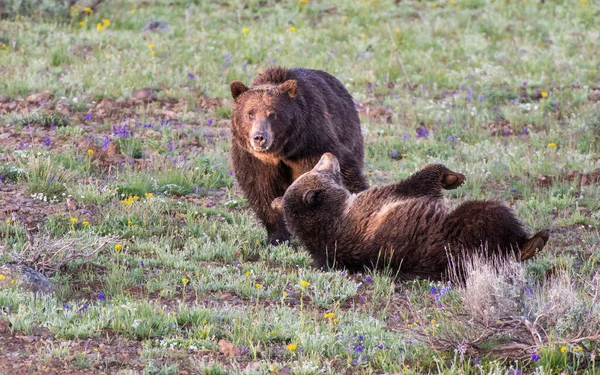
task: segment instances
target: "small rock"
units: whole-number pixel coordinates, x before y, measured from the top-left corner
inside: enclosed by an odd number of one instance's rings
[[[0,103],[4,103],[8,102],[8,98],[4,97],[6,96],[0,95]]]
[[[37,103],[43,101],[47,101],[51,98],[52,94],[51,95],[50,91],[45,91],[45,92],[33,94],[29,96],[28,96],[26,100],[30,103]]]
[[[144,32],[151,31],[161,31],[165,32],[170,30],[169,29],[167,25],[161,22],[157,21],[151,21],[143,30]]]
[[[150,88],[141,88],[143,89],[134,90],[130,96],[130,100],[137,101],[137,100],[146,101],[150,101],[154,99],[155,99],[155,90],[154,90]]]
[[[5,139],[10,137],[11,135],[11,133],[3,133],[1,134],[0,135],[0,139]]]
[[[46,277],[37,271],[27,266],[19,264],[4,264],[0,266],[0,287],[9,287],[15,284],[24,289],[37,293],[49,294],[57,291],[57,287]]]

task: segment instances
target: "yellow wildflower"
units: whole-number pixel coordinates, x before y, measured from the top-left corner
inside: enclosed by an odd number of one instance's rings
[[[550,142],[549,144],[548,142],[548,147],[555,147],[558,145],[554,142]]]
[[[83,221],[82,223],[84,226],[88,226],[89,225],[89,221],[85,220],[87,221]]]
[[[366,39],[367,35],[366,37],[366,34],[362,34],[361,37],[362,39]]]
[[[245,28],[243,28],[242,31],[244,34],[247,34],[251,31],[249,29]]]
[[[92,149],[88,149],[87,151],[88,155],[92,156],[94,154],[94,150]]]
[[[75,224],[78,222],[78,219],[74,217],[72,217],[71,220],[72,223]]]
[[[246,275],[249,276],[251,275],[251,271],[250,270],[246,272]]]
[[[335,318],[336,314],[331,312],[327,313],[326,313],[322,316],[326,319],[328,319]]]
[[[296,28],[294,27],[290,27],[289,30],[291,32],[296,32]]]
[[[333,321],[334,324],[336,324],[340,321],[339,320],[338,318],[334,318]]]
[[[130,12],[132,15],[136,13],[136,9],[132,9]]]
[[[100,31],[105,29],[104,25],[102,23],[98,23],[97,26],[97,30],[99,30]]]
[[[107,58],[111,56],[111,54],[110,53],[106,53],[106,56]]]
[[[80,24],[80,26],[85,26],[86,22],[84,21],[82,21],[78,24]]]
[[[3,274],[0,274],[0,280],[5,280],[6,278],[7,277]]]
[[[152,50],[151,53],[153,56],[157,53],[156,52],[155,50]]]
[[[397,28],[396,31],[396,33],[400,34],[401,33],[401,29],[399,28]]]
[[[186,277],[185,276],[182,280],[184,286],[188,284],[190,280]]]
[[[136,195],[134,195],[133,198],[133,200],[139,201],[140,199],[140,197]]]
[[[70,9],[73,12],[78,12],[80,8],[79,6],[71,6]]]
[[[155,48],[155,44],[154,43],[150,43],[149,42],[148,47],[151,49]]]
[[[85,9],[84,7],[84,11],[89,14],[90,13],[94,12],[93,11],[90,7],[86,7]]]
[[[130,226],[133,224],[132,221],[128,221],[127,225],[128,224]]]
[[[269,371],[271,372],[275,372],[277,371],[275,366],[272,364],[269,366]]]
[[[304,280],[300,280],[300,286],[304,288],[305,287],[309,287],[311,284],[308,282]]]
[[[282,291],[284,292],[282,293],[284,297],[286,297],[288,293],[286,291]]]
[[[262,288],[262,284],[258,283],[256,283],[255,286],[257,289],[261,289]]]
[[[542,91],[541,94],[542,97],[545,98],[549,95],[544,91]]]
[[[293,344],[288,344],[285,348],[290,351],[295,351],[297,348],[297,344],[295,344],[291,343]]]
[[[308,3],[308,0],[300,0],[301,3],[306,4]]]
[[[436,319],[432,319],[431,322],[431,324],[435,324],[437,322]]]
[[[6,224],[10,224],[10,219],[6,219],[5,222]]]
[[[563,346],[560,348],[560,350],[563,354],[564,353],[567,351],[567,347]]]
[[[123,244],[118,243],[120,244],[116,244],[115,246],[115,250],[116,252],[120,252],[121,251],[123,246],[121,245]]]
[[[150,199],[153,198],[153,194],[151,193],[145,193],[145,194],[146,199]]]
[[[111,25],[111,21],[107,19],[102,19],[102,23],[104,27],[107,27]]]

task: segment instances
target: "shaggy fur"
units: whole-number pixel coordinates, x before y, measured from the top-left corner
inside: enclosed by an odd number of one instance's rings
[[[357,194],[352,194],[343,186],[337,158],[329,153],[324,155],[314,169],[297,179],[288,189],[283,198],[273,201],[273,207],[284,212],[286,224],[292,233],[311,254],[317,267],[330,266],[342,267],[352,271],[361,271],[365,268],[390,268],[399,271],[399,276],[404,279],[421,278],[440,279],[446,277],[449,267],[449,259],[462,259],[464,255],[486,249],[486,254],[510,254],[514,251],[521,260],[528,259],[545,246],[549,236],[548,231],[541,231],[530,239],[509,208],[492,201],[468,201],[451,210],[443,201],[441,189],[455,189],[463,183],[465,176],[438,164],[429,165],[402,182],[385,186],[375,187]]]
[[[363,141],[358,114],[351,96],[336,78],[323,71],[303,69],[286,69],[274,66],[256,77],[249,88],[239,81],[232,82],[230,86],[234,102],[233,116],[231,124],[232,134],[231,157],[233,172],[249,204],[267,229],[269,243],[283,242],[291,238],[281,215],[271,208],[271,203],[276,197],[281,197],[294,180],[304,173],[310,171],[326,151],[338,154],[343,184],[353,193],[369,188],[362,173],[363,165]]]

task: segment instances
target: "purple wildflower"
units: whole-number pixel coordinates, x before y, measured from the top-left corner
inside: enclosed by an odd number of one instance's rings
[[[141,267],[144,268],[145,268],[145,264],[143,260],[140,262]]]
[[[432,287],[430,290],[430,293],[433,295],[437,294],[438,290],[436,287]]]
[[[92,115],[91,113],[88,113],[85,118],[86,122],[87,121],[91,120],[93,116]]]
[[[233,177],[234,174],[233,171],[230,170],[228,174],[229,174],[230,177]]]
[[[207,124],[210,126],[214,125],[213,124],[213,120],[214,119],[210,118],[207,120]]]
[[[231,57],[231,56],[228,52],[225,56],[225,60],[226,62],[230,61]]]
[[[483,95],[479,95],[478,100],[480,103],[484,102],[485,100],[485,96]]]
[[[528,135],[529,133],[529,131],[527,127],[525,127],[521,130],[520,134],[523,135]]]
[[[105,137],[103,141],[102,147],[102,151],[106,151],[108,147],[110,144],[110,139],[107,137]]]
[[[373,281],[371,276],[367,275],[364,279],[365,282],[370,283]]]
[[[97,297],[99,301],[106,301],[106,297],[103,293],[99,293]]]
[[[69,310],[71,308],[70,305],[66,304],[68,303],[63,303],[63,307],[65,310]]]
[[[191,73],[188,73],[187,75],[189,79],[194,79],[195,77],[195,75]]]
[[[469,86],[466,91],[467,91],[466,100],[468,102],[470,102],[473,98],[473,91],[471,87]]]
[[[392,151],[391,154],[391,158],[394,159],[398,157],[399,155],[400,154],[396,151]]]
[[[361,344],[354,346],[353,350],[356,352],[363,352],[364,350],[364,346]]]
[[[167,147],[168,151],[173,151],[174,149],[174,143],[172,139],[171,139]]]
[[[535,362],[539,361],[541,357],[537,354],[535,350],[532,350],[531,355],[531,359],[534,363]]]
[[[429,135],[429,131],[424,127],[420,127],[418,128],[417,129],[417,138],[425,138]]]
[[[44,140],[44,144],[46,147],[50,147],[51,145],[51,140],[49,137]]]
[[[446,140],[450,142],[456,142],[457,138],[456,136],[452,135],[450,136],[448,136]]]
[[[83,312],[87,310],[88,309],[88,305],[86,304],[84,304],[77,312],[77,314],[81,315],[82,313]]]

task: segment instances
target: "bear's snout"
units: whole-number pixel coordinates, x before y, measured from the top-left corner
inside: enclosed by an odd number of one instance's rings
[[[251,144],[253,148],[257,151],[265,151],[271,146],[272,142],[271,136],[270,138],[268,134],[269,133],[262,131],[257,131],[259,132],[254,132],[251,136]]]

